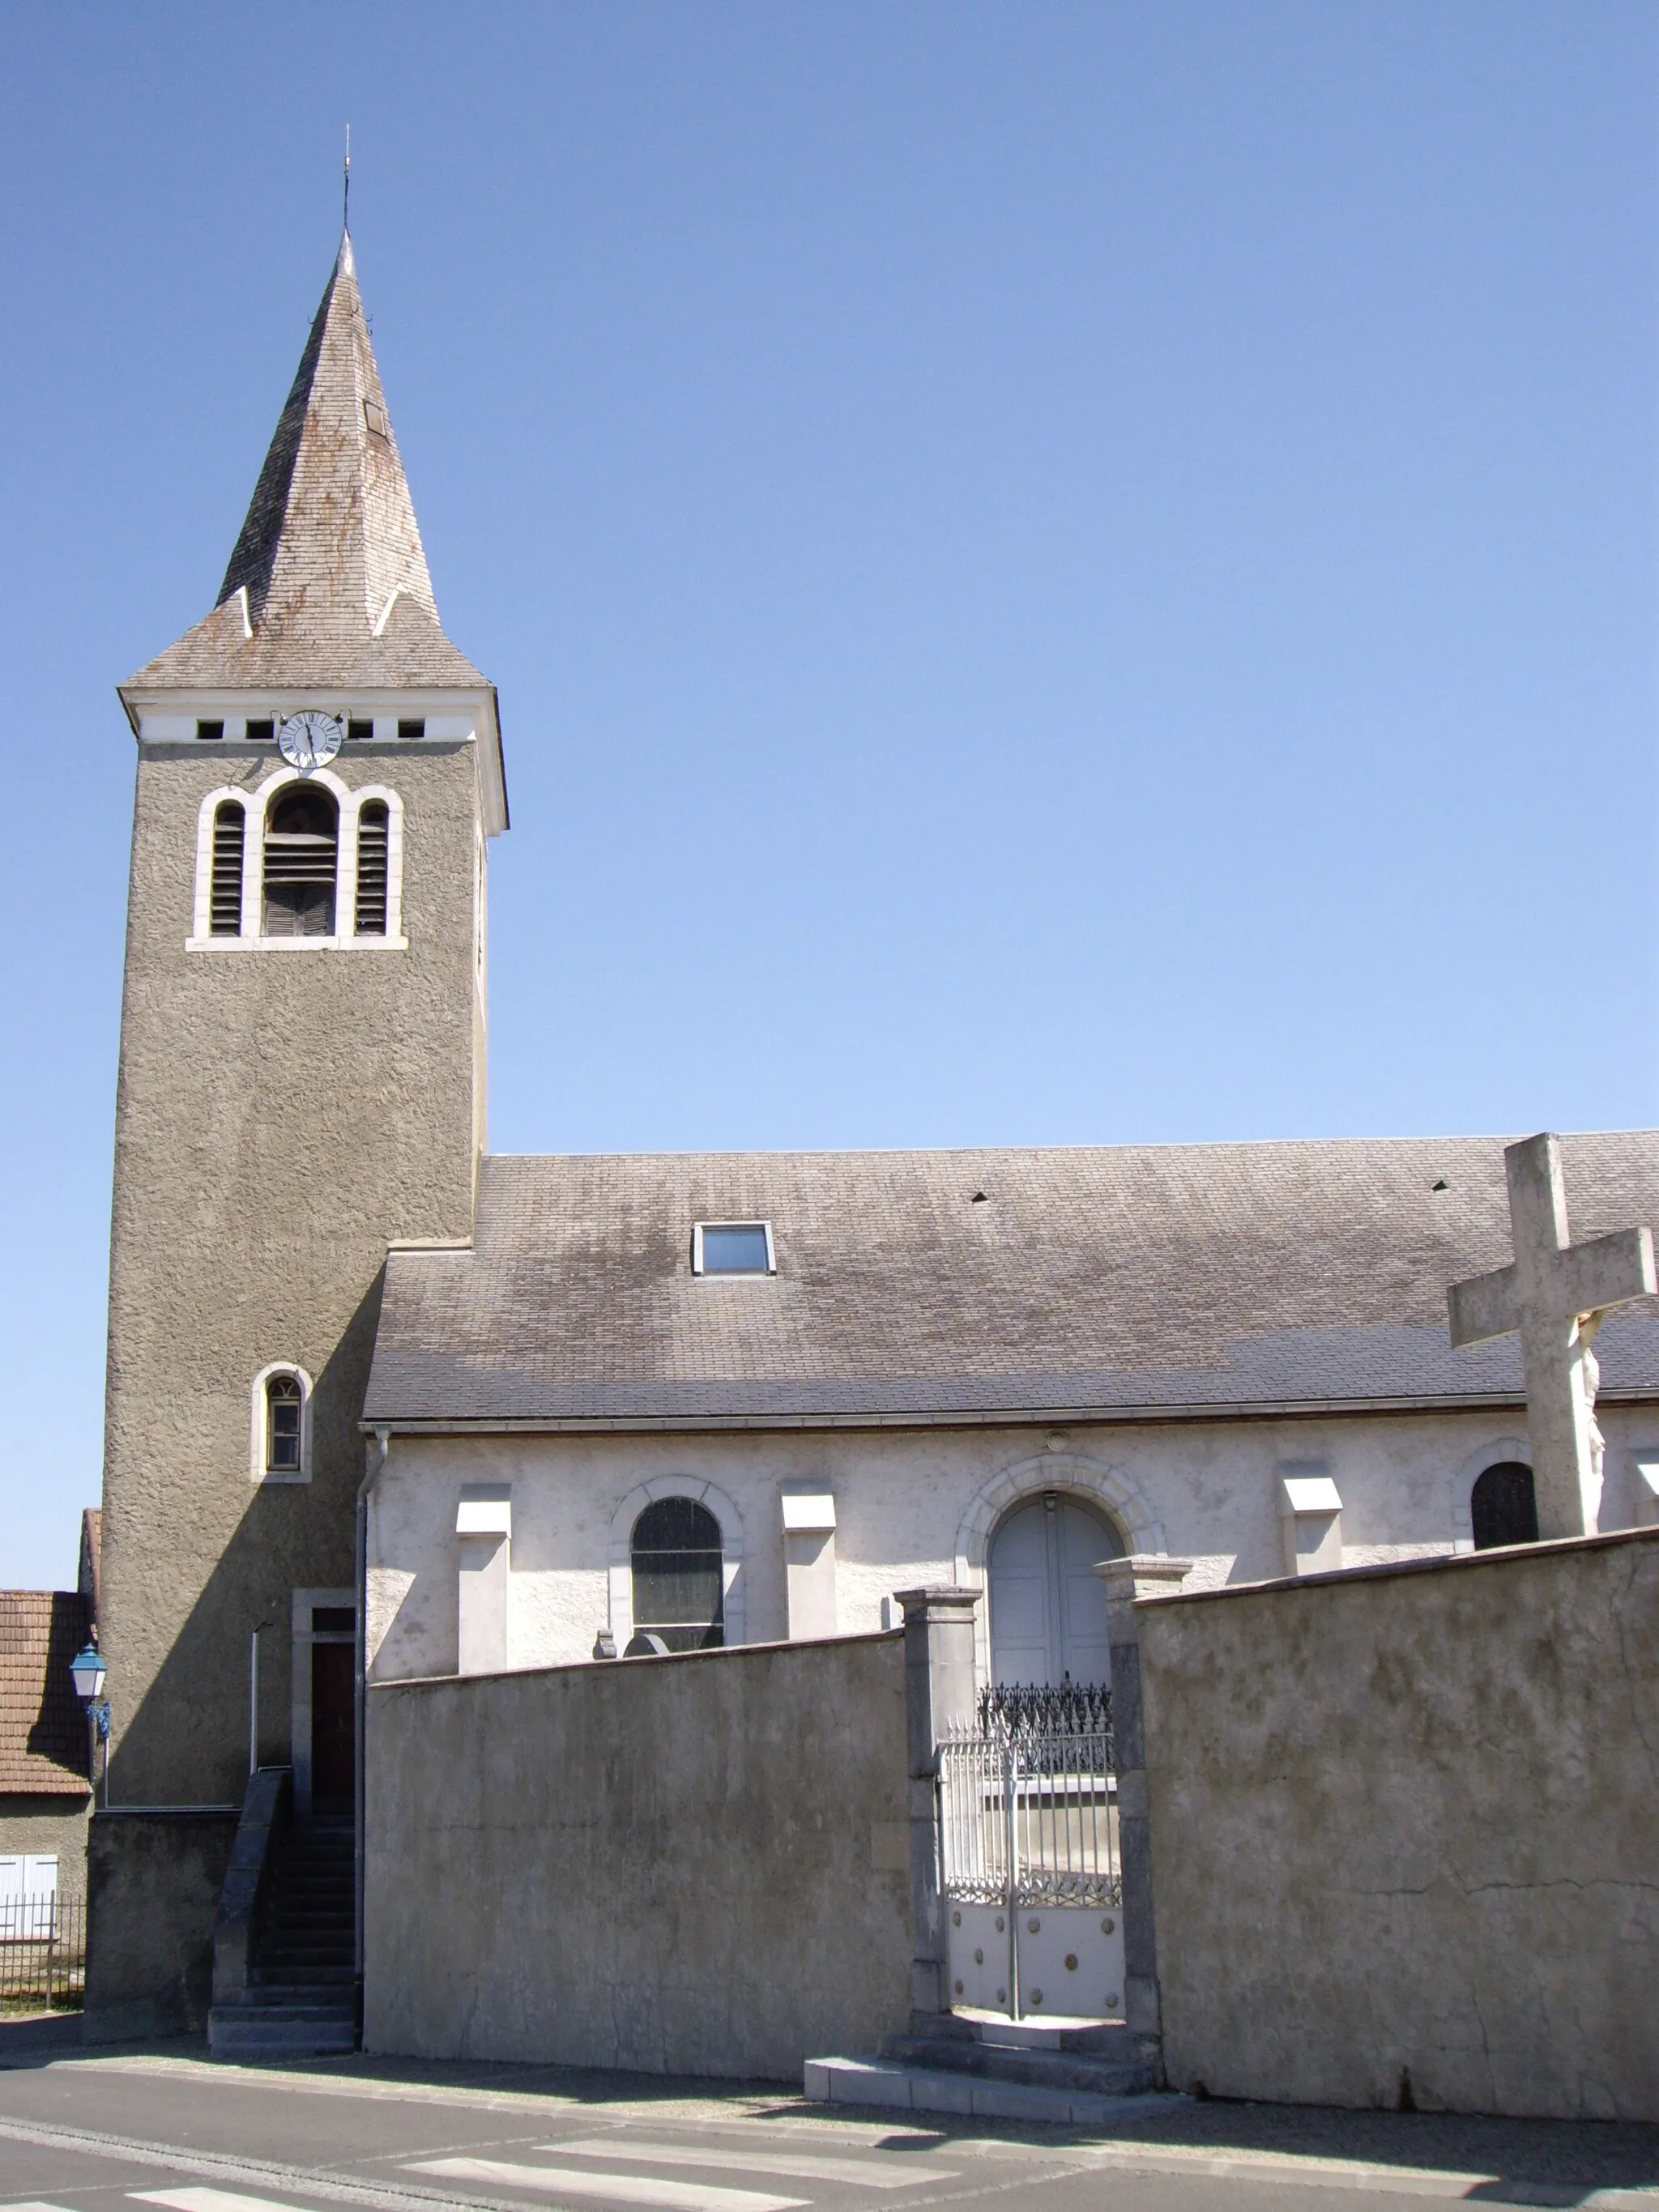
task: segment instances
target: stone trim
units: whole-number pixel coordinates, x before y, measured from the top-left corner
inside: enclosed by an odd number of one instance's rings
[[[342,951],[375,951],[407,950],[409,941],[402,933],[402,884],[404,834],[404,801],[392,787],[376,782],[354,788],[325,768],[314,770],[305,779],[294,768],[283,766],[252,791],[223,785],[204,797],[198,812],[192,929],[184,944],[186,951],[218,952]],[[338,812],[335,895],[336,930],[328,935],[267,937],[258,933],[264,901],[264,826],[273,799],[304,779],[321,784],[336,798]],[[213,826],[217,807],[229,799],[241,805],[244,815],[241,931],[238,936],[215,936],[210,930]],[[387,805],[387,927],[385,934],[358,936],[355,930],[360,811],[371,799]]]
[[[1463,1461],[1450,1478],[1450,1501],[1453,1555],[1472,1554],[1474,1549],[1472,1513],[1472,1492],[1477,1480],[1489,1467],[1506,1462],[1517,1462],[1532,1467],[1532,1449],[1525,1435],[1511,1435],[1482,1445]]]
[[[956,1540],[955,1576],[958,1587],[985,1591],[989,1545],[997,1525],[1013,1507],[1050,1491],[1075,1497],[1104,1512],[1123,1537],[1126,1554],[1160,1553],[1165,1549],[1163,1527],[1143,1493],[1123,1473],[1106,1464],[1067,1449],[1051,1450],[1019,1462],[993,1478],[976,1492],[960,1523]],[[979,1607],[975,1619],[975,1667],[979,1680],[990,1680],[990,1628],[988,1607]]]
[[[256,1486],[301,1484],[309,1484],[312,1479],[312,1403],[313,1386],[310,1374],[297,1362],[280,1359],[267,1364],[256,1374],[252,1386],[250,1479]],[[289,1375],[299,1383],[301,1393],[300,1465],[297,1470],[270,1471],[266,1462],[267,1432],[266,1385],[272,1377]]]
[[[745,1642],[745,1579],[743,1573],[744,1532],[742,1516],[734,1501],[714,1482],[690,1476],[667,1475],[651,1479],[629,1491],[613,1513],[610,1531],[608,1624],[618,1656],[624,1651],[633,1635],[631,1537],[635,1522],[648,1504],[669,1498],[688,1498],[705,1505],[720,1524],[723,1557],[723,1603],[726,1645],[729,1648]]]

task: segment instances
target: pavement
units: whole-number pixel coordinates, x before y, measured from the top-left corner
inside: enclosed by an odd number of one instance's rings
[[[1106,2126],[1065,2130],[838,2112],[807,2103],[789,2085],[708,2082],[552,2068],[343,2058],[274,2066],[213,2063],[199,2042],[89,2047],[74,2019],[0,2022],[0,2212],[612,2212],[618,2205],[653,2212],[906,2212],[1002,2198],[1010,2212],[1317,2212],[1322,2201],[1352,2212],[1352,2194],[1659,2212],[1659,2126],[1609,2122],[1527,2122],[1149,2098]]]

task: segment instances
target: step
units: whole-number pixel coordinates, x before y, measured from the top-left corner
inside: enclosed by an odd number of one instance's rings
[[[342,1986],[350,1987],[356,1978],[352,1964],[306,1961],[286,1967],[263,1962],[254,1967],[250,1977],[250,1986],[260,1989],[290,1990],[310,1990],[337,1991]]]
[[[984,2078],[959,2070],[936,2069],[875,2058],[826,2057],[805,2062],[803,2091],[807,2100],[888,2110],[938,2112],[978,2119],[998,2119],[1048,2125],[1085,2126],[1111,2124],[1130,2115],[1146,2116],[1167,2100],[1145,2094],[1106,2095]]]
[[[291,2012],[228,2007],[214,2008],[209,2014],[209,2054],[217,2059],[252,2059],[275,2056],[337,2055],[355,2051],[357,2040],[354,2018],[349,2011],[326,2014],[301,2008]]]
[[[1101,2052],[1128,2061],[1144,2057],[1139,2039],[1123,2021],[1051,2016],[1045,2018],[1026,2017],[1016,2021],[1004,2015],[957,2008],[950,2017],[957,2023],[966,2022],[980,2043],[1007,2047]]]
[[[902,2035],[886,2039],[880,2056],[906,2067],[971,2075],[979,2079],[1114,2098],[1142,2094],[1156,2087],[1156,2065],[1139,2053],[1116,2055],[992,2044],[972,2038]]]
[[[335,1970],[291,1976],[265,1975],[257,1968],[250,1981],[246,2003],[287,2007],[301,2002],[336,2008],[348,2000],[356,1981],[353,1973]]]

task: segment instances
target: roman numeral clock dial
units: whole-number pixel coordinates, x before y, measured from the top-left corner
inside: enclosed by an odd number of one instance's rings
[[[338,753],[344,736],[343,720],[321,712],[307,711],[285,718],[280,724],[276,740],[283,757],[302,774],[325,763]]]

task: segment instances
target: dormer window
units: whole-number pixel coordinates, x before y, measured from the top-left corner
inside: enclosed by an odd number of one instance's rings
[[[766,1221],[699,1222],[694,1225],[692,1263],[695,1276],[769,1276],[776,1272],[771,1225]]]
[[[366,427],[370,434],[384,441],[388,439],[388,423],[385,410],[378,400],[368,397],[363,403]]]

